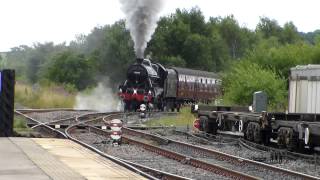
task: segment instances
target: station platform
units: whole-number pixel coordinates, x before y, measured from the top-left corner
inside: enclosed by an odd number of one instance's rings
[[[0,180],[22,180],[20,179],[29,180],[46,180],[50,179],[73,180],[90,179],[94,180],[107,179],[145,179],[145,178],[95,153],[72,141],[64,139],[40,138],[18,138],[0,138]]]

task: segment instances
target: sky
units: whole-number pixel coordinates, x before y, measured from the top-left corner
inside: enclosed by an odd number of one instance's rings
[[[45,42],[53,42],[56,44],[74,40],[76,35],[90,33],[95,26],[102,26],[107,24],[111,24],[120,19],[125,18],[118,0],[0,0],[0,52],[8,51],[13,47],[21,45],[31,45],[36,42],[44,43]],[[308,32],[320,29],[320,12],[318,9],[320,1],[316,0],[220,0],[164,0],[164,7],[161,13],[162,16],[168,15],[175,12],[176,8],[189,9],[192,7],[198,6],[206,18],[219,16],[223,17],[233,14],[241,26],[245,26],[254,30],[259,21],[259,17],[264,16],[277,20],[281,26],[286,22],[291,21],[295,24],[299,31]]]

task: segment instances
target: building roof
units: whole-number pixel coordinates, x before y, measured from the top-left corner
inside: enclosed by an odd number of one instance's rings
[[[320,77],[320,65],[318,64],[310,64],[308,65],[299,65],[290,69],[291,71],[291,78],[302,77]]]

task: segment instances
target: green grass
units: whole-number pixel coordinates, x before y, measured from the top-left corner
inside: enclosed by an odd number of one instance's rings
[[[175,117],[176,116],[169,117],[165,117],[158,119],[156,119],[149,121],[146,122],[145,125],[150,126],[187,126],[192,127],[195,119],[194,115],[191,112],[190,107],[185,107],[181,109],[179,114]]]
[[[67,92],[63,87],[58,86],[54,85],[46,86],[41,86],[33,88],[32,87],[31,85],[19,83],[17,82],[15,86],[15,103],[25,107],[32,108],[71,108],[74,106],[75,100],[75,95]]]
[[[26,121],[24,119],[18,116],[14,116],[14,131],[18,133],[23,132],[30,132],[33,130],[31,129],[28,127],[27,128]]]

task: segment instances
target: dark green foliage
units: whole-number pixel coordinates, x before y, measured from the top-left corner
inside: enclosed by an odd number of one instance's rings
[[[124,21],[118,21],[112,26],[107,26],[102,29],[104,33],[104,38],[100,40],[102,41],[100,45],[89,55],[94,62],[96,66],[96,76],[100,76],[104,77],[107,76],[114,81],[111,82],[115,85],[124,80],[126,76],[126,70],[129,65],[135,62],[135,58],[133,46],[133,42],[131,39],[129,31],[125,27]]]
[[[306,33],[302,32],[298,33],[300,34],[300,37],[301,35],[303,39],[311,44],[316,44],[316,39],[318,35],[319,38],[320,34],[320,30],[317,30],[313,32],[310,32]]]
[[[271,37],[279,37],[281,33],[282,29],[276,20],[272,19],[272,20],[266,17],[260,17],[260,21],[257,26],[256,30],[257,32],[262,34],[263,38],[267,39]]]
[[[286,80],[280,77],[272,70],[267,68],[263,68],[257,64],[247,61],[241,61],[233,64],[232,68],[225,74],[222,81],[224,89],[224,101],[230,104],[234,104],[247,106],[252,104],[253,94],[256,91],[263,91],[267,93],[268,97],[268,103],[271,108],[284,109],[286,106],[286,97],[287,93],[286,88]]]
[[[90,61],[81,54],[77,54],[71,51],[66,51],[62,53],[55,56],[52,61],[52,64],[48,70],[47,75],[49,80],[59,83],[64,84],[72,84],[76,86],[76,88],[80,89],[80,90],[85,88],[86,87],[95,83],[93,75],[93,67]]]
[[[319,47],[310,45],[311,44],[303,43],[289,44],[283,45],[279,45],[279,43],[275,43],[271,38],[270,40],[266,40],[260,43],[259,45],[255,47],[254,51],[248,53],[244,59],[248,59],[250,61],[261,65],[262,67],[275,69],[278,75],[285,77],[289,77],[289,69],[297,65],[302,65],[307,64],[318,63],[320,59],[318,59],[320,51]]]
[[[148,52],[158,61],[166,65],[170,65],[173,64],[167,61],[168,57],[180,57],[185,63],[180,64],[186,67],[211,71],[219,71],[223,69],[225,62],[232,58],[239,58],[256,40],[253,33],[246,28],[240,27],[237,22],[232,16],[224,18],[211,18],[209,22],[205,22],[204,17],[199,9],[194,8],[189,11],[177,9],[176,13],[170,16],[161,18],[158,24],[159,24],[148,47]]]

